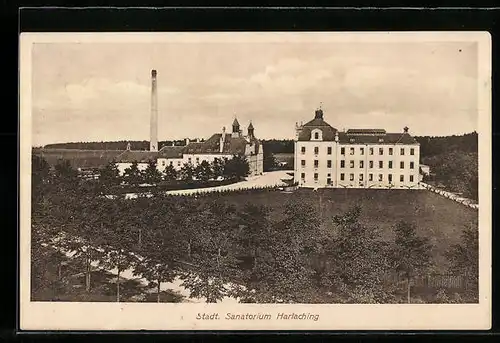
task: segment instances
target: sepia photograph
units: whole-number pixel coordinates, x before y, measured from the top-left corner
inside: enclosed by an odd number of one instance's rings
[[[20,305],[22,330],[49,330],[310,329],[485,329],[491,326],[491,37],[484,32],[226,33],[22,34],[20,69]]]

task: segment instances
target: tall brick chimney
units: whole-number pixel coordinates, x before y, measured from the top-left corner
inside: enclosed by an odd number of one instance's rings
[[[158,110],[157,87],[157,71],[152,69],[151,74],[151,80],[152,84],[151,93],[151,108],[150,129],[150,151],[158,151]]]

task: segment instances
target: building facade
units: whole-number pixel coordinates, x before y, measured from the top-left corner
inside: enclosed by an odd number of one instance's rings
[[[135,162],[137,162],[139,170],[145,170],[150,161],[156,161],[158,171],[163,172],[170,164],[175,170],[180,170],[184,164],[189,164],[195,167],[204,161],[211,163],[216,159],[230,159],[235,155],[240,155],[245,157],[249,165],[250,172],[249,177],[263,174],[263,147],[261,142],[255,136],[253,124],[251,122],[248,128],[247,135],[243,135],[238,122],[235,117],[232,127],[232,133],[227,133],[224,127],[220,133],[215,133],[211,137],[204,141],[189,142],[187,139],[185,146],[165,146],[157,151],[136,151],[130,150],[130,145],[122,154],[118,155],[116,159],[118,168],[121,174]]]
[[[407,126],[402,133],[388,133],[384,130],[378,129],[350,129],[342,133],[323,120],[323,110],[317,109],[314,119],[302,125],[296,124],[296,135],[294,153],[294,181],[303,187],[321,188],[325,187],[344,188],[401,188],[414,189],[418,187],[419,179],[419,162],[420,158],[419,143],[409,134]]]

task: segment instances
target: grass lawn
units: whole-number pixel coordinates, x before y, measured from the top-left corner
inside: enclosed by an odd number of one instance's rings
[[[286,203],[293,199],[297,200],[303,203],[311,203],[318,208],[318,213],[322,213],[323,229],[331,229],[331,220],[334,215],[341,214],[358,203],[362,208],[361,221],[369,226],[375,226],[380,228],[385,239],[392,239],[392,227],[399,221],[403,220],[417,226],[419,235],[429,237],[434,247],[432,253],[439,272],[445,272],[446,262],[444,252],[452,245],[459,242],[462,230],[466,226],[477,222],[478,212],[474,210],[426,190],[387,190],[353,189],[322,189],[315,191],[308,189],[300,189],[293,193],[275,192],[257,192],[251,195],[245,194],[228,194],[223,197],[228,202],[241,206],[248,202],[267,205],[272,208],[272,219],[278,220]],[[319,212],[321,201],[322,212]]]

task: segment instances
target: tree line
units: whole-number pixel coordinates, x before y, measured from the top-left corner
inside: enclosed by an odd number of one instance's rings
[[[278,215],[273,207],[253,204],[250,197],[246,203],[239,205],[227,201],[225,197],[178,197],[161,194],[133,199],[100,197],[67,166],[56,167],[52,173],[44,159],[34,156],[32,172],[33,188],[32,215],[32,289],[36,291],[44,284],[42,269],[54,255],[40,248],[46,246],[77,253],[70,258],[81,259],[86,291],[92,291],[92,263],[97,263],[104,268],[119,270],[116,282],[116,300],[120,302],[120,274],[131,268],[135,275],[146,278],[159,296],[161,285],[179,277],[193,297],[204,297],[209,302],[215,302],[227,296],[239,297],[241,302],[276,303],[369,303],[412,302],[411,279],[432,269],[431,246],[429,239],[418,236],[414,225],[402,222],[393,224],[393,239],[383,240],[377,228],[366,225],[360,220],[361,208],[356,206],[345,213],[329,219],[332,229],[323,229],[317,207],[290,198]],[[451,248],[448,255],[451,271],[465,275],[477,284],[477,228],[465,228],[462,242]],[[407,279],[406,285],[387,284],[382,276],[388,273],[398,273]]]
[[[475,132],[467,134],[458,136],[436,137],[423,136],[414,138],[420,143],[421,162],[430,166],[433,175],[429,178],[423,180],[442,184],[448,191],[460,193],[464,196],[478,201],[478,134]]]
[[[105,190],[114,188],[125,185],[128,186],[138,186],[144,184],[154,186],[171,184],[175,182],[185,185],[194,183],[200,186],[206,185],[211,181],[220,183],[226,181],[225,184],[239,181],[245,178],[250,172],[248,162],[244,156],[239,155],[235,155],[231,158],[216,158],[212,163],[205,160],[196,165],[189,163],[183,163],[181,169],[177,170],[172,164],[168,164],[162,171],[158,169],[156,160],[149,161],[145,169],[140,169],[137,161],[132,162],[124,171],[122,176],[115,161],[111,161],[99,170],[99,178],[95,183]],[[66,161],[62,161],[57,165],[61,168],[71,168],[70,163]]]

